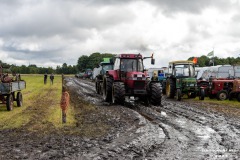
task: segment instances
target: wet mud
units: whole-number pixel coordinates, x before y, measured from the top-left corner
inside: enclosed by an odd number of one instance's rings
[[[104,159],[165,159],[240,159],[240,118],[231,114],[224,114],[227,112],[219,112],[211,108],[211,104],[207,104],[209,107],[203,107],[203,102],[184,100],[180,102],[179,101],[163,98],[161,106],[156,106],[146,105],[140,101],[128,101],[122,106],[104,102],[102,96],[96,94],[94,82],[86,80],[69,77],[65,79],[65,84],[69,90],[74,108],[76,112],[77,125],[75,129],[82,129],[82,134],[67,134],[61,130],[48,132],[45,134],[36,134],[36,132],[26,132],[22,129],[16,130],[0,130],[0,159],[93,159],[97,160]],[[91,105],[95,107],[94,113],[85,112],[83,116],[82,105]],[[78,126],[93,127],[95,134],[85,135],[84,129]],[[232,108],[234,113],[238,112],[238,109]]]

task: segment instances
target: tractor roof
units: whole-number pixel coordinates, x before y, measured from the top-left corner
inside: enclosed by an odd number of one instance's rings
[[[142,58],[142,56],[139,52],[139,54],[122,54],[116,55],[116,58]]]
[[[195,62],[191,61],[183,60],[178,60],[180,61],[174,61],[168,63],[170,64],[193,64]]]
[[[103,58],[103,61],[99,63],[101,64],[99,65],[108,64],[113,64],[113,61],[112,63],[111,58]]]

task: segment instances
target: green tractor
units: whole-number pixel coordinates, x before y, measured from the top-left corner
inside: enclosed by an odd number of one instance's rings
[[[169,62],[168,74],[166,82],[166,94],[167,98],[172,98],[176,97],[177,100],[181,101],[183,96],[187,94],[188,98],[196,98],[197,94],[198,95],[200,100],[204,100],[205,95],[204,88],[198,88],[197,83],[197,81],[195,75],[195,65],[193,61],[172,61],[174,62]]]

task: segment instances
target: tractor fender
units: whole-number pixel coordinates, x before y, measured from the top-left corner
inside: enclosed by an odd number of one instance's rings
[[[106,72],[106,77],[112,77],[114,81],[120,80],[119,79],[118,75],[117,70],[109,70],[107,71]]]

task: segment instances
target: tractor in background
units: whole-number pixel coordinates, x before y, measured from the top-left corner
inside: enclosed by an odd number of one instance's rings
[[[210,78],[209,80],[208,95],[210,99],[212,99],[216,97],[219,100],[224,100],[228,99],[229,94],[232,90],[233,86],[233,83],[234,79],[226,78],[218,78],[220,79],[213,78],[215,79]]]
[[[169,62],[168,72],[168,76],[166,82],[166,94],[167,98],[174,98],[176,95],[176,99],[180,101],[181,101],[183,96],[187,94],[188,98],[194,98],[198,95],[200,100],[204,100],[205,95],[204,88],[200,87],[201,88],[198,87],[197,82],[195,75],[195,65],[193,61],[172,61],[174,62]]]
[[[233,86],[232,90],[229,94],[229,100],[233,100],[231,99],[236,98],[240,103],[240,79],[235,79],[233,82]]]
[[[114,69],[113,68],[113,64],[114,64],[112,60],[113,59],[108,58],[104,58],[102,62],[100,63],[100,67],[95,69],[94,71],[94,75],[97,75],[93,77],[95,77],[95,87],[96,91],[98,94],[102,94],[102,90],[103,90],[102,88],[103,78],[106,73],[106,71]]]
[[[143,60],[147,58],[151,58],[151,64],[154,64],[153,54],[151,57],[144,57],[140,54],[120,54],[115,57],[115,60],[113,70],[108,70],[105,75],[103,79],[103,97],[105,101],[114,103],[119,104],[124,104],[126,98],[134,97],[134,99],[138,99],[143,101],[148,104],[149,102],[154,105],[161,105],[162,91],[161,84],[157,81],[152,81],[147,78],[147,72],[145,72],[143,65]]]

